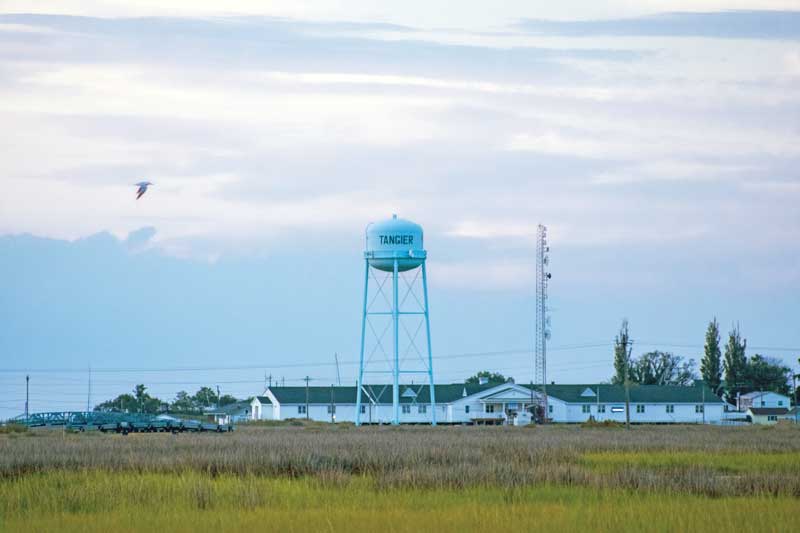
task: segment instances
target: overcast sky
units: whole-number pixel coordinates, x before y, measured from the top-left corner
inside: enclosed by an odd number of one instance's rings
[[[550,378],[560,382],[598,381],[611,376],[611,342],[621,319],[627,317],[642,350],[660,348],[698,359],[707,321],[717,315],[725,332],[738,320],[753,350],[796,364],[800,345],[800,175],[800,15],[795,2],[650,1],[500,2],[487,13],[486,2],[390,2],[227,2],[223,13],[216,2],[140,1],[66,1],[54,2],[0,1],[0,257],[0,349],[3,369],[51,369],[249,366],[243,370],[97,374],[95,392],[99,401],[144,381],[165,398],[213,380],[239,397],[259,393],[264,371],[293,381],[312,373],[321,385],[330,383],[334,351],[346,362],[357,358],[364,225],[397,212],[424,225],[429,258],[434,355],[450,355],[436,363],[442,381],[459,380],[485,366],[529,380],[532,337],[534,232],[539,221],[551,228],[553,328]],[[63,407],[50,392],[85,406],[84,374],[40,371],[36,409]],[[0,373],[0,418],[21,412],[22,373]],[[139,202],[132,184],[144,178],[156,183]],[[465,353],[518,351],[479,359]],[[355,366],[342,366],[343,380],[354,380]]]

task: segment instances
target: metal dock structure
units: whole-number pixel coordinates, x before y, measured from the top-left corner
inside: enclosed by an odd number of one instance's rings
[[[68,430],[81,432],[88,431],[99,431],[109,433],[119,433],[125,435],[129,433],[144,433],[167,432],[175,433],[190,432],[213,432],[220,433],[233,431],[235,427],[231,424],[220,424],[195,420],[136,413],[66,411],[68,412],[52,412],[32,413],[26,417],[22,415],[9,421],[31,427],[63,427]]]

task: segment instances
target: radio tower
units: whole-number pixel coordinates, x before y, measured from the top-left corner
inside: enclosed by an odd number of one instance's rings
[[[536,265],[536,316],[534,374],[535,383],[540,386],[541,396],[538,405],[541,410],[541,420],[546,423],[548,416],[548,405],[546,387],[546,344],[550,337],[547,301],[547,288],[551,274],[545,270],[549,263],[549,247],[547,243],[547,227],[539,223],[537,230]]]

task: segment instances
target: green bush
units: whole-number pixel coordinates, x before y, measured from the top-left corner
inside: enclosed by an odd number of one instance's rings
[[[0,434],[23,433],[28,432],[28,428],[25,424],[11,423],[0,426]]]

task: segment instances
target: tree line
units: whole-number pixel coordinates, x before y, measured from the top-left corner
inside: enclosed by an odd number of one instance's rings
[[[718,321],[714,318],[708,325],[705,336],[704,351],[700,364],[700,378],[719,395],[724,395],[729,402],[733,402],[738,395],[754,391],[773,391],[786,395],[790,394],[791,369],[783,364],[781,360],[757,354],[747,358],[746,351],[747,340],[742,337],[738,324],[733,326],[728,335],[723,352]],[[650,351],[636,358],[632,357],[633,341],[630,336],[628,321],[624,319],[614,343],[614,365],[615,373],[611,381],[615,384],[629,383],[651,385],[690,385],[697,377],[694,360],[663,351]]]
[[[131,393],[122,394],[113,399],[99,404],[94,407],[95,411],[135,412],[153,414],[163,412],[168,412],[192,414],[201,414],[206,407],[220,407],[240,401],[228,394],[220,395],[211,387],[203,386],[193,395],[185,391],[178,392],[173,402],[166,402],[147,393],[147,387],[143,384],[137,384]]]

